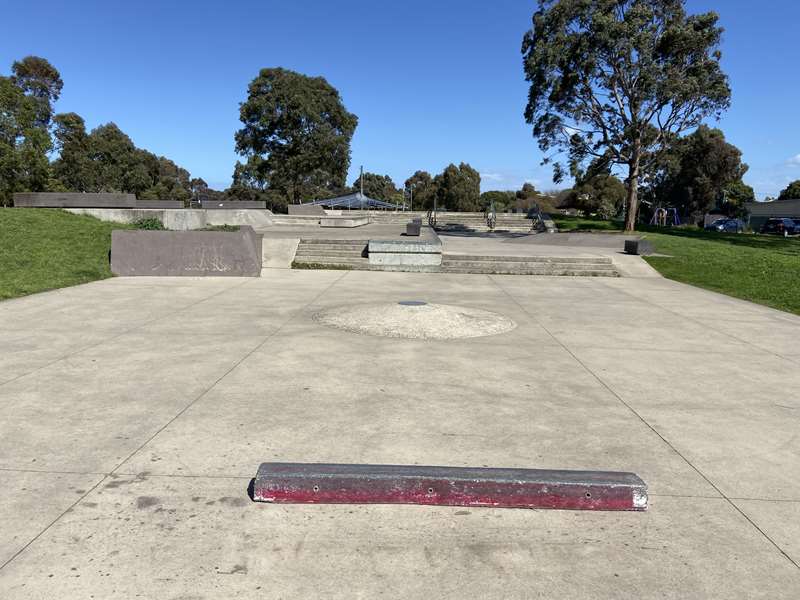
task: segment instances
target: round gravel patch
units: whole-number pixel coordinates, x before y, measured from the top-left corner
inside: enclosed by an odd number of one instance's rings
[[[516,323],[508,317],[485,310],[448,305],[426,303],[418,301],[402,301],[394,303],[364,304],[330,308],[315,314],[313,319],[323,325],[359,334],[396,338],[443,340],[488,336],[508,332],[516,327]]]

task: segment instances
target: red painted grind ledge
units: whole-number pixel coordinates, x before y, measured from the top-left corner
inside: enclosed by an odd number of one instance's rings
[[[274,503],[411,504],[455,506],[620,511],[646,511],[648,501],[646,484],[635,474],[619,472],[454,467],[293,463],[261,463],[253,486],[253,500]]]

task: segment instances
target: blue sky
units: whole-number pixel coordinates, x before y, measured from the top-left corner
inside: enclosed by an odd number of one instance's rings
[[[347,108],[359,116],[360,122],[353,140],[350,183],[361,164],[369,171],[388,174],[399,184],[418,168],[435,173],[451,162],[467,161],[483,173],[483,189],[513,189],[530,180],[540,189],[552,188],[550,167],[539,167],[541,155],[522,117],[527,90],[521,67],[520,42],[536,3],[532,0],[405,0],[399,3],[370,0],[264,0],[257,2],[54,1],[23,2],[2,0],[3,34],[0,38],[0,73],[8,74],[12,60],[31,54],[45,56],[61,71],[65,86],[56,110],[79,112],[91,127],[114,120],[139,146],[167,156],[218,188],[228,187],[235,159],[233,135],[238,127],[238,105],[245,97],[247,85],[262,67],[281,66],[312,75],[323,75],[340,90]],[[769,0],[755,4],[750,0],[689,0],[689,11],[717,10],[726,29],[722,58],[733,87],[733,106],[718,125],[743,152],[750,169],[746,179],[760,197],[774,195],[791,180],[800,179],[800,49],[796,37],[800,4],[790,0]]]

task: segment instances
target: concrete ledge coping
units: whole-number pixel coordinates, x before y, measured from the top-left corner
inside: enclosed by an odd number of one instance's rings
[[[639,511],[647,510],[647,485],[634,473],[617,472],[457,467],[339,464],[261,463],[254,482],[253,500],[276,503],[414,504],[456,506],[479,506],[501,508],[540,508],[582,510]]]

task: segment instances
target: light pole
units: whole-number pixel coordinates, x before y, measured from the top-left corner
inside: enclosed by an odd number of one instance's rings
[[[405,186],[408,188],[409,192],[410,202],[410,206],[409,211],[413,213],[413,190],[416,185],[417,184],[412,184]]]

